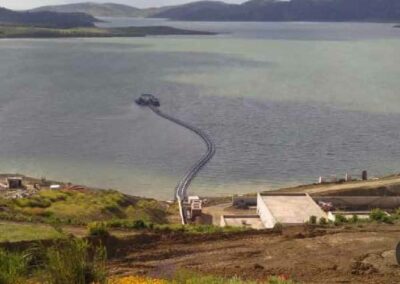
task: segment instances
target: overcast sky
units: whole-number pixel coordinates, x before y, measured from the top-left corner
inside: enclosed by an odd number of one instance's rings
[[[195,2],[192,0],[114,0],[116,1],[110,0],[106,1],[96,0],[0,0],[0,6],[12,9],[27,9],[41,6],[46,5],[52,5],[72,3],[83,2],[100,2],[98,3],[107,2],[112,2],[126,4],[137,7],[146,7],[163,6],[176,4],[180,4],[190,2]],[[238,3],[245,2],[245,0],[225,0],[224,2],[234,3]]]

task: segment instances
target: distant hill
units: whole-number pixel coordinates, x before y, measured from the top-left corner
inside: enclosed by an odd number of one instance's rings
[[[93,27],[95,22],[99,21],[92,16],[86,14],[78,13],[65,14],[52,12],[20,12],[9,10],[4,8],[0,8],[0,25],[27,25],[39,27],[65,28],[84,27]]]
[[[252,0],[239,5],[227,4],[222,2],[208,1],[195,2],[171,8],[161,12],[152,15],[152,16],[177,20],[222,21],[396,21],[400,20],[400,0],[294,0],[288,1],[266,0]]]
[[[224,21],[235,20],[239,16],[238,13],[240,13],[240,5],[228,4],[223,2],[213,1],[200,1],[174,7],[158,13],[153,14],[154,17],[165,18],[180,20],[199,20],[204,21],[211,20]]]
[[[163,12],[170,7],[159,8],[155,8],[141,9],[134,7],[126,5],[111,3],[98,3],[87,2],[81,3],[49,6],[45,6],[30,10],[35,12],[42,11],[47,11],[63,13],[85,13],[91,15],[95,17],[148,17],[154,14]]]

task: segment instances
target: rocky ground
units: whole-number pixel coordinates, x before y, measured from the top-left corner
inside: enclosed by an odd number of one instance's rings
[[[128,244],[123,250],[124,254],[113,259],[110,264],[110,271],[117,275],[121,274],[125,275],[142,274],[157,277],[171,277],[175,272],[183,269],[208,274],[219,275],[227,277],[238,276],[245,279],[264,279],[272,275],[285,275],[301,283],[399,283],[400,275],[400,267],[396,264],[394,248],[400,240],[400,225],[388,225],[368,224],[343,227],[307,229],[303,226],[287,229],[281,234],[266,232],[256,232],[240,235],[213,237],[208,238],[204,236],[180,239],[164,239],[142,246],[135,244]]]

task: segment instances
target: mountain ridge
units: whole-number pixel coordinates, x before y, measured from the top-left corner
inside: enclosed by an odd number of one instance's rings
[[[223,2],[207,1],[194,2],[169,9],[153,15],[155,17],[167,18],[172,20],[221,21],[354,21],[375,22],[400,21],[400,1],[396,0],[294,0],[288,1],[266,0],[251,0],[241,4],[228,4]]]
[[[15,11],[0,7],[0,25],[27,25],[39,27],[67,28],[82,27],[93,27],[96,25],[94,23],[100,21],[92,16],[86,14],[80,13],[71,13],[67,14],[63,13],[58,13],[46,11],[39,12],[19,11]]]
[[[85,13],[91,15],[95,17],[149,17],[154,14],[160,13],[169,8],[168,6],[159,8],[148,8],[142,9],[128,5],[108,2],[108,3],[81,2],[81,3],[66,4],[60,5],[55,5],[43,6],[29,10],[34,12],[43,11],[48,11],[62,13],[77,13],[75,12]]]

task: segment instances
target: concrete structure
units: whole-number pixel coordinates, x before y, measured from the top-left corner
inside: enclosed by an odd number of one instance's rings
[[[309,195],[304,193],[294,194],[271,194],[265,193],[261,194],[259,193],[257,197],[257,212],[259,215],[262,222],[266,228],[273,228],[277,222],[283,225],[296,225],[305,223],[312,216],[316,216],[318,220],[320,217],[328,218],[327,214],[321,209]]]
[[[258,215],[223,215],[221,216],[220,225],[222,227],[228,226],[235,227],[243,227],[255,229],[263,229],[265,228],[263,224],[263,223]]]
[[[23,188],[22,177],[8,177],[6,180],[7,184],[7,187],[10,189],[19,189]]]
[[[255,207],[257,204],[257,196],[253,195],[255,196],[234,196],[232,199],[232,203],[234,207],[238,208],[242,208],[242,209],[250,207]]]

